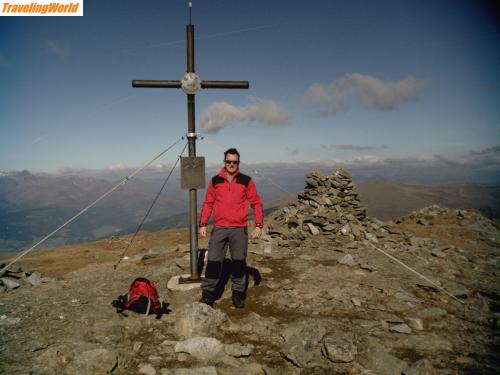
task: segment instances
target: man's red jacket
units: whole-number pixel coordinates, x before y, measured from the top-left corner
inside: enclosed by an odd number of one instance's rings
[[[234,174],[230,182],[228,179],[226,170],[222,168],[217,175],[212,178],[207,190],[201,213],[200,222],[200,226],[206,226],[213,210],[215,226],[243,227],[247,226],[248,205],[250,204],[254,213],[254,219],[256,226],[262,227],[263,223],[263,207],[254,183],[250,177],[239,172],[239,168]]]

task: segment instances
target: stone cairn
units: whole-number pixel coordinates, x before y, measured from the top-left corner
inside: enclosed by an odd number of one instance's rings
[[[367,218],[365,207],[361,204],[357,190],[351,179],[351,173],[343,169],[339,169],[331,175],[326,175],[321,171],[314,171],[306,175],[306,186],[303,192],[298,194],[298,198],[282,209],[278,210],[270,224],[268,233],[272,239],[279,237],[283,240],[288,241],[291,246],[296,245],[307,238],[321,234],[328,237],[344,236],[353,239],[360,239],[376,240],[376,236],[370,232],[381,227]]]

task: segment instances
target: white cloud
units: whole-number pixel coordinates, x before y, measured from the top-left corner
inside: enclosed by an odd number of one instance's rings
[[[384,164],[388,158],[379,156],[371,155],[360,155],[352,158],[350,162],[356,164],[372,165],[373,164]]]
[[[496,186],[500,186],[500,146],[477,151],[471,151],[465,154],[457,155],[426,155],[406,157],[389,157],[366,154],[348,158],[338,158],[320,159],[282,163],[262,163],[257,167],[262,171],[266,171],[271,174],[285,174],[297,170],[301,172],[319,169],[330,171],[340,168],[344,168],[350,171],[359,179],[379,179],[383,178],[398,181],[404,181],[410,183],[433,183],[466,182]]]
[[[289,176],[296,176],[297,180],[297,190],[303,189],[303,173],[317,169],[322,169],[329,173],[339,168],[344,168],[350,171],[360,179],[379,179],[384,178],[411,183],[427,183],[466,182],[489,185],[500,186],[500,145],[478,151],[472,151],[459,155],[428,155],[405,157],[388,157],[366,154],[348,158],[337,158],[279,162],[275,161],[246,164],[242,167],[251,171],[252,176],[271,176],[275,182],[288,188],[288,184],[294,180]],[[112,167],[132,168],[121,163],[106,169],[92,170],[77,168],[66,168],[58,172],[62,174],[76,174],[88,176],[97,176],[113,180],[126,172],[118,169],[113,174]],[[206,162],[207,176],[217,172],[220,167],[220,163]],[[151,168],[148,173],[161,173],[161,171]],[[145,178],[142,172],[137,178]]]
[[[471,150],[467,155],[463,155],[454,157],[449,157],[437,155],[434,156],[439,162],[445,165],[455,166],[460,167],[496,167],[500,166],[500,146],[496,146],[494,147],[485,149],[478,151]]]
[[[69,56],[70,52],[70,48],[65,46],[63,46],[58,42],[54,40],[44,39],[43,42],[46,49],[49,52],[61,59],[65,59]]]
[[[128,169],[129,167],[122,162],[118,162],[118,163],[112,165],[106,168],[109,170],[114,171],[120,171]]]
[[[500,146],[498,146],[478,151],[471,151],[466,154],[450,156],[440,155],[425,155],[413,157],[389,157],[369,155],[359,155],[348,159],[324,160],[324,162],[328,163],[332,162],[350,167],[371,166],[375,165],[384,166],[391,166],[401,168],[407,168],[410,170],[415,167],[440,168],[444,169],[448,168],[461,169],[500,169]]]
[[[354,100],[358,100],[364,106],[381,110],[391,110],[403,103],[416,100],[418,92],[427,86],[431,81],[427,79],[420,79],[410,76],[397,81],[383,81],[375,77],[358,73],[351,73],[343,76],[328,85],[323,85],[319,83],[315,83],[310,86],[303,97],[303,103],[308,104],[318,104],[323,106],[322,112],[326,114],[335,114],[348,109]]]
[[[271,100],[266,100],[252,97],[250,103],[244,106],[234,106],[225,102],[215,102],[210,104],[202,116],[201,128],[208,133],[215,133],[222,129],[230,126],[239,121],[260,123],[268,126],[281,125],[288,123],[291,118],[290,114],[278,104]]]
[[[321,148],[329,150],[333,149],[345,151],[364,151],[382,149],[388,149],[388,147],[384,145],[379,146],[369,145],[365,145],[343,144],[323,144],[322,143]]]

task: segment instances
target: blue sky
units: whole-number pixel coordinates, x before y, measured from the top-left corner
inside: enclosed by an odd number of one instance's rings
[[[249,80],[250,90],[203,90],[196,96],[197,128],[219,146],[204,140],[198,143],[198,154],[206,156],[208,164],[221,162],[223,148],[236,146],[246,161],[253,163],[352,160],[382,160],[386,158],[428,158],[437,155],[452,159],[493,149],[500,144],[500,29],[491,9],[479,1],[287,1],[193,0],[193,21],[195,25],[196,71],[203,80]],[[185,72],[185,26],[187,22],[187,2],[180,0],[142,2],[138,1],[84,0],[84,17],[0,17],[0,170],[56,171],[65,168],[106,168],[119,165],[135,166],[147,161],[187,132],[186,97],[181,90],[131,88],[131,79],[179,79]],[[161,161],[170,163],[175,157],[172,152]]]

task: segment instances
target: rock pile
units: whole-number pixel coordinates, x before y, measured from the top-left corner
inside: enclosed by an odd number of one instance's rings
[[[20,267],[16,265],[11,265],[5,270],[0,273],[0,293],[12,290],[20,287],[24,285],[31,285],[33,286],[38,285],[47,280],[41,276],[40,272],[33,272],[26,270],[24,270]],[[6,264],[0,264],[0,270],[3,270],[5,268]]]
[[[463,219],[467,218],[472,219],[475,221],[479,220],[483,215],[477,214],[471,210],[452,209],[434,204],[430,206],[414,211],[409,214],[399,218],[396,221],[397,224],[406,223],[414,223],[422,225],[428,225],[433,223],[434,219],[438,218],[441,219],[446,216],[455,217],[459,219]]]
[[[306,175],[306,186],[303,192],[298,194],[298,198],[276,213],[274,219],[269,226],[269,235],[274,238],[279,237],[284,240],[292,240],[291,245],[308,237],[322,234],[329,237],[347,236],[351,239],[361,239],[376,240],[377,234],[371,232],[379,230],[382,223],[377,223],[368,219],[365,208],[360,201],[358,192],[351,179],[351,173],[340,168],[331,175],[326,175],[320,171],[315,171]]]
[[[486,217],[477,211],[444,207],[437,205],[432,205],[410,213],[396,220],[396,224],[416,224],[424,226],[429,226],[445,224],[450,225],[457,225],[464,228],[481,232],[487,236],[493,241],[500,242],[499,227],[499,223]]]

